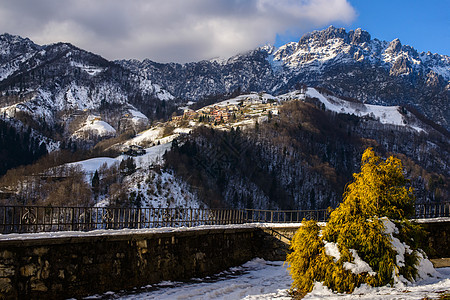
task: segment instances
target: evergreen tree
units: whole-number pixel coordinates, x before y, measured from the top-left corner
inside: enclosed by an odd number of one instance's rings
[[[132,157],[128,157],[126,161],[126,166],[129,174],[131,174],[135,172],[136,170],[136,165],[133,158]]]
[[[95,195],[97,195],[99,191],[99,187],[100,183],[98,171],[96,170],[92,179],[92,186],[94,194]]]
[[[127,157],[127,158],[121,161],[119,167],[120,172],[124,174],[125,175],[129,175],[135,172],[136,170],[136,165],[133,158],[131,157]]]
[[[291,243],[292,253],[286,257],[293,280],[292,289],[300,293],[306,293],[312,290],[315,282],[321,282],[332,290],[339,292],[351,292],[363,283],[373,286],[391,285],[402,277],[410,281],[416,280],[418,263],[424,254],[417,246],[423,233],[422,228],[408,221],[413,212],[414,198],[412,190],[404,177],[402,164],[400,160],[391,156],[385,161],[375,155],[372,149],[368,148],[363,154],[361,164],[361,172],[354,175],[354,181],[347,186],[343,202],[337,209],[332,212],[325,227],[322,231],[315,221],[303,221],[303,225],[296,233]],[[400,245],[406,249],[402,254],[394,244]]]

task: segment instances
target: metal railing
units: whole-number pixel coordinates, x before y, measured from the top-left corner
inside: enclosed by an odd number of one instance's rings
[[[121,229],[128,228],[132,229],[168,227],[190,227],[202,225],[213,225],[238,224],[258,222],[271,223],[283,223],[300,222],[304,219],[320,221],[327,221],[329,215],[327,209],[315,210],[269,210],[247,209],[216,209],[182,208],[130,208],[70,207],[31,206],[0,206],[0,233],[52,232],[57,231],[88,231],[98,229]],[[441,204],[420,204],[415,206],[416,218],[450,217],[450,202]]]
[[[146,228],[194,226],[205,225],[244,224],[244,210],[208,209],[174,208],[111,208],[89,207],[57,207],[35,206],[0,206],[0,233],[9,233],[65,231],[88,231],[98,229],[121,229],[128,228],[133,229]]]
[[[254,222],[277,223],[291,223],[300,222],[304,219],[311,220],[321,221],[325,222],[329,216],[327,209],[313,210],[269,210],[249,209],[245,209],[246,217],[246,222]]]
[[[445,217],[450,217],[450,202],[446,202],[442,203],[436,203],[420,204],[416,204],[415,207],[415,219],[421,219]]]

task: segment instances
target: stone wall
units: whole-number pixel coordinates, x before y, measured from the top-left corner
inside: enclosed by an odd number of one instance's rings
[[[60,238],[6,241],[0,241],[0,298],[21,299],[62,299],[72,297],[78,297],[114,290],[128,289],[155,283],[165,280],[187,280],[194,277],[202,277],[220,272],[232,266],[239,265],[258,256],[258,252],[263,246],[258,229],[252,228],[217,229],[138,234],[128,235],[65,237]]]
[[[92,234],[81,234],[75,237],[61,237],[30,239],[0,240],[0,299],[63,299],[134,288],[166,280],[180,281],[211,275],[241,264],[256,257],[260,257],[269,260],[284,260],[288,249],[285,237],[291,238],[298,227],[257,228],[246,226],[232,228],[216,227],[209,229],[197,229],[167,232],[146,232],[138,231],[131,234],[98,235]],[[424,247],[431,258],[449,258],[450,222],[446,223],[428,223],[423,225],[428,232]]]
[[[426,251],[428,257],[432,259],[445,258],[450,258],[450,222],[437,222],[430,219],[420,223],[423,227],[426,233],[421,248]],[[278,235],[291,239],[300,226],[278,226],[273,228],[265,228],[263,229],[266,234],[278,238]],[[283,244],[276,243],[265,249],[267,251],[274,251]],[[270,244],[270,239],[266,236],[264,240]],[[279,260],[284,260],[282,256],[278,255]],[[285,253],[287,251],[287,247],[284,250]],[[279,254],[284,251],[278,251]]]
[[[428,257],[433,259],[440,258],[450,258],[450,222],[429,222],[421,224],[425,227],[424,228],[427,233],[426,238],[423,244],[423,249],[426,250]]]

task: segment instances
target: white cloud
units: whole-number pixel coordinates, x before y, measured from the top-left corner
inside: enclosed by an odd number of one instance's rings
[[[314,29],[336,23],[350,23],[356,16],[354,9],[346,0],[184,0],[64,0],[19,0],[0,4],[0,27],[6,32],[25,36],[40,44],[44,44],[62,41],[70,42],[81,48],[97,53],[109,59],[136,58],[140,59],[147,58],[162,62],[173,61],[184,62],[210,58],[219,56],[228,57],[264,44],[274,42],[276,34],[294,33],[298,35]]]

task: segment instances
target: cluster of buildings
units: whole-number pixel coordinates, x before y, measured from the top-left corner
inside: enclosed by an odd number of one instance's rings
[[[247,99],[239,102],[238,104],[231,104],[207,106],[196,111],[189,109],[185,109],[183,115],[179,116],[173,116],[171,120],[175,122],[185,120],[190,120],[200,122],[219,124],[224,123],[228,123],[246,118],[251,118],[252,116],[264,114],[264,112],[269,113],[269,111],[273,114],[277,114],[278,110],[274,107],[278,104],[277,102],[267,103],[262,103],[251,99]]]
[[[195,111],[191,109],[185,109],[183,116],[173,116],[171,121],[191,120],[200,122],[213,123],[219,123],[223,122],[228,123],[231,119],[236,117],[235,112],[239,110],[235,105],[232,107],[217,107],[219,106],[211,107],[206,107],[198,111]]]

